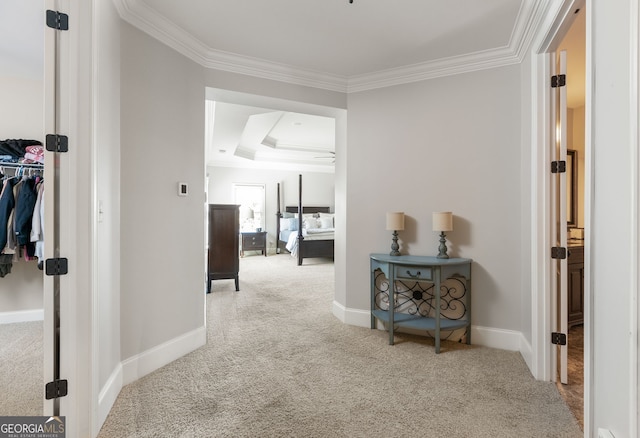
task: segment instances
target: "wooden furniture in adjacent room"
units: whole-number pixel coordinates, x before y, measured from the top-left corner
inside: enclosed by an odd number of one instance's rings
[[[399,327],[404,327],[432,332],[435,339],[435,352],[440,353],[441,331],[450,331],[465,328],[466,332],[466,343],[471,344],[471,270],[472,260],[467,258],[452,258],[446,259],[429,256],[392,256],[388,254],[370,254],[371,278],[371,328],[376,328],[376,320],[383,322],[389,332],[389,344],[394,345],[394,330]]]
[[[267,254],[267,247],[266,243],[267,239],[267,233],[263,231],[259,232],[242,232],[242,243],[241,256],[244,257],[245,251],[261,251],[266,258]]]
[[[235,279],[235,290],[239,292],[239,205],[215,204],[209,204],[208,219],[208,261],[207,284],[207,293],[211,293],[211,280],[228,279]]]
[[[568,297],[568,315],[567,320],[569,328],[578,325],[583,324],[584,318],[584,246],[575,246],[569,245],[568,250],[568,285],[567,289]]]

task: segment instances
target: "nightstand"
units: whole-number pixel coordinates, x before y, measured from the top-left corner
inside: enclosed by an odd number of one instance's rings
[[[242,240],[242,247],[241,256],[244,257],[244,251],[262,251],[265,257],[267,256],[267,252],[266,239],[267,233],[263,231],[261,232],[241,232]]]

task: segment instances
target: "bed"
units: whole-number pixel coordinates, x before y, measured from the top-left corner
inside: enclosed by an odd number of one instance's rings
[[[302,177],[300,174],[299,179],[298,206],[284,206],[284,213],[280,209],[280,184],[278,184],[277,241],[277,252],[281,252],[283,248],[290,252],[292,256],[297,258],[298,265],[302,265],[304,258],[334,258],[334,215],[330,211],[330,207],[308,206],[302,206]]]

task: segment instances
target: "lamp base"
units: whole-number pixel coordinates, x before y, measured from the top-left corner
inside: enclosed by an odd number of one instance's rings
[[[393,233],[390,256],[400,256],[398,240],[398,234],[397,230],[394,230]]]
[[[438,252],[437,258],[448,259],[449,255],[447,254],[446,237],[443,231],[440,234],[439,254]]]

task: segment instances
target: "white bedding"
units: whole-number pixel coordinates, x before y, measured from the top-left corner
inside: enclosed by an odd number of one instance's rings
[[[305,240],[334,240],[334,228],[314,228],[310,229],[303,229],[303,236]],[[286,245],[286,249],[290,252],[292,257],[297,257],[298,253],[298,233],[294,232],[289,235],[288,241]]]

